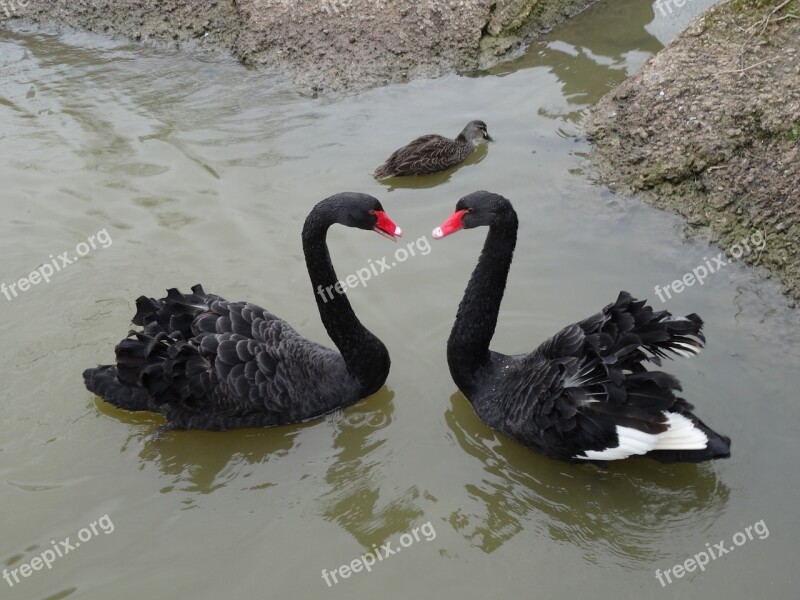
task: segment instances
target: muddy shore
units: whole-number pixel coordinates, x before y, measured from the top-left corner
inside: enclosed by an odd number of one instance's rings
[[[766,245],[761,252],[746,252],[740,259],[752,265],[761,265],[781,279],[791,307],[800,299],[800,0],[728,0],[705,12],[661,52],[647,62],[643,69],[603,98],[583,125],[594,147],[593,162],[600,180],[621,193],[632,194],[662,208],[677,211],[687,219],[688,230],[720,245],[723,250],[737,252],[736,245],[760,231],[766,234]]]
[[[0,10],[0,20],[23,19],[43,24],[72,27],[154,43],[230,52],[247,64],[279,68],[288,72],[300,90],[332,92],[355,91],[389,83],[485,66],[522,48],[526,40],[591,4],[592,0],[166,0],[4,0]]]

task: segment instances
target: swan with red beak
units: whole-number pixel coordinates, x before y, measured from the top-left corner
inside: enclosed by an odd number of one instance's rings
[[[373,231],[394,241],[403,231],[386,215],[380,202],[371,195],[346,191],[329,197],[318,203],[306,217],[301,236],[305,261],[320,318],[336,350],[304,337],[287,322],[250,301],[228,301],[195,285],[188,294],[172,287],[162,299],[139,296],[133,321],[142,330],[132,331],[115,348],[115,362],[87,369],[83,375],[86,388],[113,406],[132,411],[148,411],[164,414],[167,429],[196,429],[215,430],[271,426],[306,421],[355,403],[381,389],[388,375],[391,362],[386,346],[360,322],[339,283],[327,247],[327,232],[335,224],[366,231]],[[316,291],[336,289],[338,293],[329,302]]]
[[[487,226],[489,230],[479,259],[464,293],[447,345],[447,361],[452,378],[480,418],[488,426],[545,456],[569,462],[604,462],[642,455],[662,462],[697,462],[730,457],[730,438],[714,431],[693,413],[693,406],[677,394],[682,389],[676,377],[648,366],[660,367],[662,360],[674,356],[691,357],[704,348],[703,322],[697,314],[678,316],[654,309],[624,291],[598,313],[562,329],[529,354],[505,355],[490,349],[517,240],[518,218],[510,202],[501,195],[478,191],[460,199],[453,214],[432,233],[437,240],[460,230]]]

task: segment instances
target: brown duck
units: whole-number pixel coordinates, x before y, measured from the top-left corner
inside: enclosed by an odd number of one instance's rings
[[[396,176],[425,175],[443,171],[464,161],[476,149],[476,144],[482,140],[493,141],[488,133],[486,124],[478,119],[468,123],[462,131],[454,140],[435,134],[424,135],[414,140],[407,145],[397,150],[380,166],[374,171],[374,177],[379,180]]]

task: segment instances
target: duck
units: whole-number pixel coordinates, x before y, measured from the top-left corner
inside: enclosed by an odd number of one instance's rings
[[[489,229],[480,257],[461,300],[447,344],[447,362],[452,379],[484,424],[538,453],[560,461],[606,465],[611,461],[645,456],[664,463],[697,462],[730,457],[730,438],[715,432],[693,413],[694,406],[675,394],[682,389],[678,379],[664,371],[647,369],[649,365],[661,366],[664,358],[695,356],[704,346],[703,322],[698,315],[675,316],[667,311],[657,311],[623,290],[614,301],[592,316],[567,326],[528,354],[506,355],[490,349],[517,239],[518,217],[510,201],[499,194],[481,191],[460,198],[452,215],[432,233],[437,240],[463,230],[485,226]]]
[[[443,171],[464,161],[476,149],[476,144],[484,141],[493,141],[487,130],[487,126],[483,121],[473,120],[468,123],[454,140],[440,135],[434,134],[425,135],[417,138],[405,146],[393,152],[389,158],[374,171],[374,178],[378,180],[399,176],[411,176],[426,175]]]
[[[305,338],[286,321],[251,302],[230,302],[195,285],[188,295],[171,288],[163,299],[138,297],[133,323],[143,329],[131,332],[115,347],[115,363],[84,370],[83,377],[86,388],[104,401],[124,410],[158,412],[166,418],[165,430],[184,429],[221,430],[250,427],[265,427],[307,421],[353,404],[377,392],[385,384],[390,368],[390,356],[384,344],[359,321],[342,289],[330,258],[326,238],[328,229],[335,224],[375,232],[394,241],[403,234],[372,195],[350,192],[333,195],[319,202],[306,217],[302,232],[302,244],[307,269],[321,320],[337,351]]]

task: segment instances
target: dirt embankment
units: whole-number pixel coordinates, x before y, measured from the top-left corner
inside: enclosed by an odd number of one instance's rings
[[[781,277],[792,307],[800,296],[800,0],[726,0],[699,17],[686,31],[646,64],[642,70],[602,99],[584,125],[594,147],[594,160],[601,180],[620,192],[633,193],[662,208],[675,209],[725,250],[760,231],[766,231],[767,241],[763,252],[744,254],[742,260],[763,265]]]
[[[20,18],[130,37],[134,39],[231,51],[247,64],[271,66],[287,70],[301,89],[333,91],[353,90],[484,65],[519,48],[528,37],[585,8],[595,0],[145,0],[0,0],[0,20]]]

